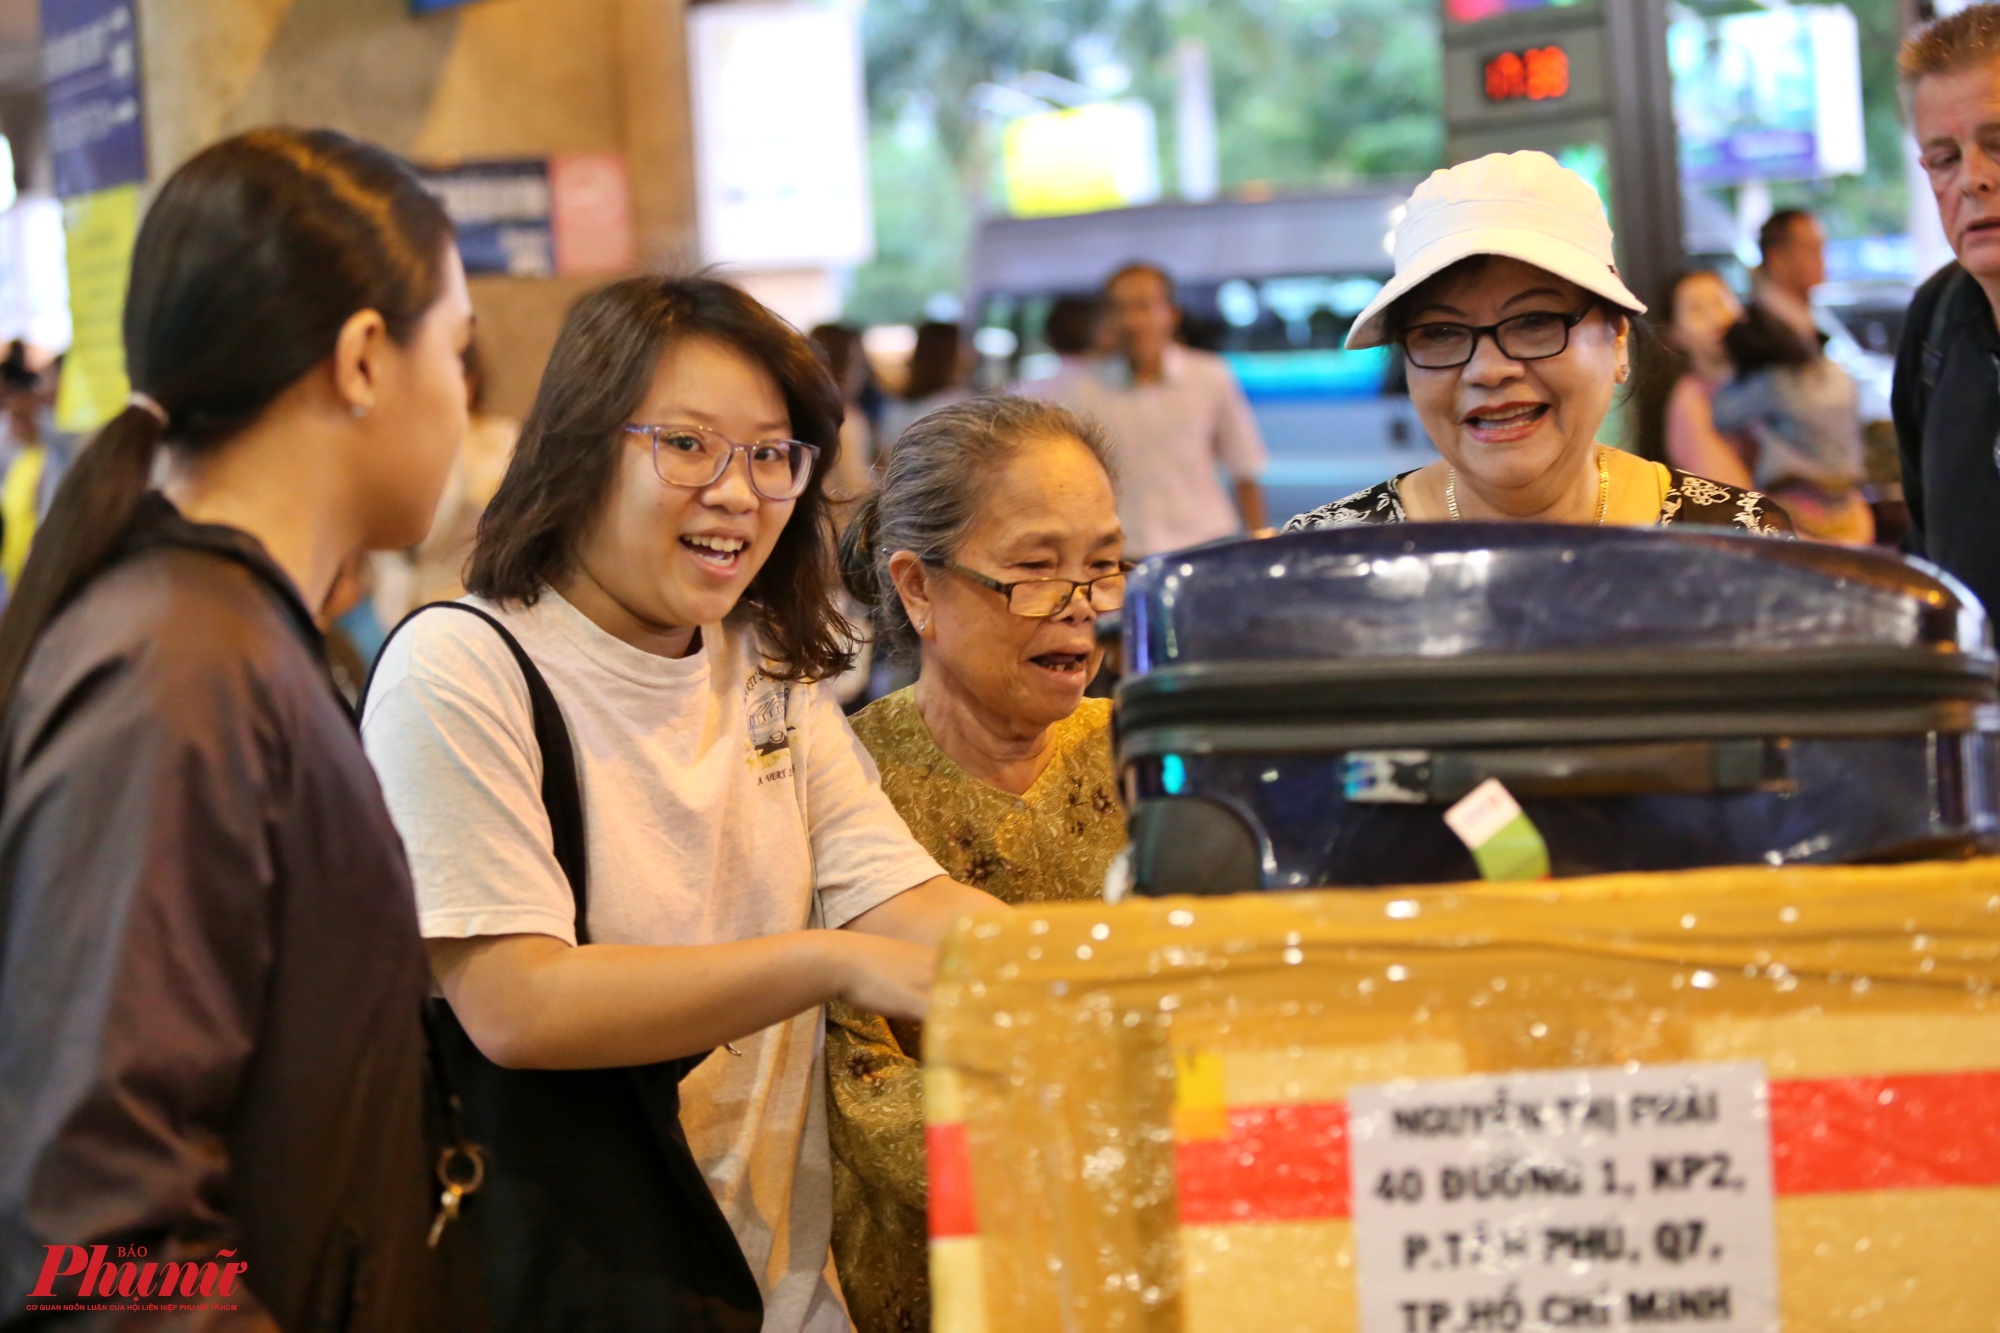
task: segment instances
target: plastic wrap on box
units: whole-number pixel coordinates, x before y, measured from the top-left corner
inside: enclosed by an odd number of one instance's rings
[[[926,1042],[936,1328],[945,1333],[1033,1330],[1359,1330],[1360,1288],[1400,1278],[1357,1275],[1355,1212],[1394,1180],[1356,1179],[1349,1101],[1500,1071],[1610,1071],[1639,1079],[1671,1067],[1756,1080],[1760,1153],[1739,1153],[1735,1173],[1763,1181],[1763,1235],[1784,1333],[1861,1329],[1957,1333],[2000,1328],[2000,861],[1893,867],[1710,871],[1369,893],[1336,892],[1053,906],[959,929],[944,951]],[[1440,1272],[1441,1316],[1419,1303],[1399,1316],[1410,1333],[1490,1327],[1756,1327],[1746,1286],[1734,1312],[1699,1308],[1696,1262],[1723,1264],[1720,1245],[1663,1264],[1668,1236],[1649,1220],[1631,1233],[1631,1278],[1586,1265],[1602,1296],[1599,1307],[1468,1311]],[[1669,1153],[1650,1189],[1697,1189],[1700,1169]],[[1407,1267],[1443,1269],[1435,1247]],[[1690,1219],[1713,1204],[1689,1194]]]

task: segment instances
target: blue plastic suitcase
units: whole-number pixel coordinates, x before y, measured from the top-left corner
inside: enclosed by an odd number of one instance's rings
[[[2000,849],[2000,699],[1988,622],[1970,592],[1935,567],[1885,554],[1717,531],[1604,529],[1549,525],[1423,524],[1347,528],[1211,546],[1147,561],[1132,577],[1122,624],[1126,676],[1118,687],[1117,746],[1133,834],[1132,886],[1163,893],[1448,882],[1479,877],[1470,852],[1443,820],[1444,811],[1490,777],[1500,780],[1544,836],[1556,876],[1746,864],[1845,863],[1970,855]]]

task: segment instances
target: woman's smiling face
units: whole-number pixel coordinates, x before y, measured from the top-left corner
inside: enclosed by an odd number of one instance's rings
[[[1408,365],[1411,401],[1435,446],[1448,462],[1492,493],[1530,493],[1545,488],[1587,459],[1607,412],[1626,357],[1627,322],[1594,307],[1570,330],[1567,348],[1556,356],[1523,362],[1503,354],[1492,334],[1481,335],[1468,364],[1438,371]],[[1441,323],[1487,326],[1525,314],[1573,315],[1598,299],[1572,283],[1516,259],[1493,257],[1461,262],[1413,293],[1399,323],[1405,336],[1414,326]]]
[[[578,547],[579,574],[588,587],[564,589],[564,595],[589,601],[586,611],[613,633],[642,645],[727,619],[769,556],[798,502],[765,499],[751,486],[744,455],[735,452],[722,476],[702,488],[669,485],[655,472],[654,443],[650,436],[626,433],[618,437],[619,463],[608,497]],[[632,419],[641,424],[699,426],[734,442],[788,438],[792,427],[784,394],[769,369],[737,349],[712,338],[694,337],[672,344],[661,358],[646,397]]]

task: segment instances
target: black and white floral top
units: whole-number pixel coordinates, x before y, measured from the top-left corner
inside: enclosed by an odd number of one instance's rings
[[[1746,491],[1656,464],[1668,477],[1658,525],[1680,525],[1734,527],[1766,536],[1792,536],[1794,525],[1785,511],[1761,492]],[[1400,523],[1406,521],[1399,483],[1412,473],[1405,473],[1293,518],[1283,528],[1287,532],[1359,525]]]

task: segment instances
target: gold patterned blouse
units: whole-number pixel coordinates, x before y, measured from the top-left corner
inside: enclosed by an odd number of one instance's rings
[[[1109,864],[1126,842],[1110,748],[1110,703],[1090,698],[1053,731],[1054,756],[1030,789],[1020,798],[975,779],[939,749],[917,708],[912,688],[880,700],[851,719],[855,732],[879,766],[883,789],[919,842],[953,878],[1014,904],[1097,899]],[[931,1327],[928,1282],[920,1028],[837,1004],[829,1006],[827,1058],[834,1181],[834,1252],[841,1284],[859,1333],[918,1333]]]

